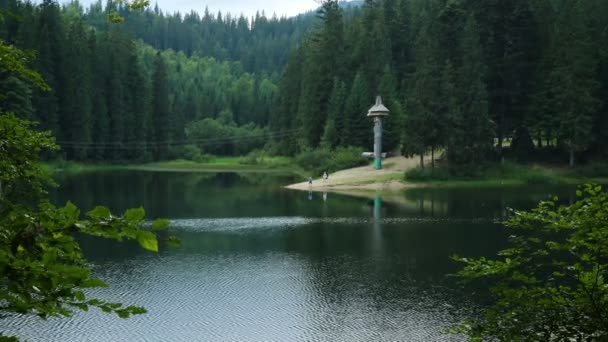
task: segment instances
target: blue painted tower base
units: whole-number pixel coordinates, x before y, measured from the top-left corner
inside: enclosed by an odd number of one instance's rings
[[[377,171],[378,170],[382,169],[382,163],[381,159],[375,159],[374,162],[374,167]]]

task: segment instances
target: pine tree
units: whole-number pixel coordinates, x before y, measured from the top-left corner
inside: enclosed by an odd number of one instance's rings
[[[383,151],[394,151],[399,147],[403,128],[402,126],[403,122],[403,109],[399,99],[397,88],[397,82],[393,71],[388,64],[385,68],[383,75],[380,81],[379,90],[379,95],[381,95],[384,103],[390,111],[390,115],[384,119],[383,126]]]
[[[366,116],[368,110],[373,104],[373,96],[370,95],[368,87],[362,71],[359,71],[356,75],[352,85],[351,90],[345,104],[345,114],[346,120],[342,134],[340,144],[343,146],[353,146],[371,149],[373,137],[371,120]]]
[[[425,10],[420,14],[424,24],[421,28],[416,41],[416,69],[412,77],[407,102],[407,113],[405,117],[402,153],[407,156],[419,155],[421,167],[424,167],[424,155],[427,151],[437,149],[443,145],[446,136],[445,127],[446,123],[442,111],[444,99],[440,96],[441,92],[441,75],[443,63],[441,61],[441,51],[438,45],[439,35],[437,25],[430,20],[430,13]]]
[[[569,153],[569,163],[572,168],[575,164],[575,154],[586,149],[592,141],[593,116],[601,104],[600,100],[595,96],[599,85],[596,79],[597,61],[593,53],[588,27],[586,23],[586,16],[583,3],[577,2],[567,7],[559,14],[556,35],[560,42],[555,54],[551,71],[547,80],[547,85],[550,104],[553,113],[557,113],[559,120],[557,135]]]
[[[284,132],[296,128],[296,115],[298,111],[299,100],[301,91],[302,67],[303,67],[302,54],[301,50],[296,50],[291,55],[287,66],[279,87],[278,104],[271,113],[270,124],[271,131],[276,132]],[[295,134],[285,134],[276,139],[279,152],[286,155],[293,155],[296,151],[296,143]]]
[[[526,125],[527,117],[533,114],[528,108],[531,100],[530,96],[534,82],[534,72],[538,66],[539,60],[539,29],[532,10],[534,2],[526,0],[490,0],[478,2],[469,2],[471,9],[475,15],[479,28],[480,42],[484,47],[484,60],[487,66],[487,80],[490,111],[497,126],[498,149],[502,152],[502,143],[505,138],[510,137],[515,130],[519,136],[527,134]],[[542,15],[548,16],[549,12]]]
[[[126,118],[125,129],[126,134],[125,139],[130,149],[127,156],[130,160],[146,160],[146,147],[147,131],[149,116],[147,102],[149,101],[148,96],[148,92],[136,52],[134,48],[129,57],[127,73],[127,97],[126,110],[128,114]]]
[[[486,161],[493,144],[493,135],[491,122],[488,109],[488,96],[484,80],[486,68],[483,59],[476,22],[473,16],[469,15],[464,29],[460,38],[461,51],[463,52],[462,65],[456,69],[455,93],[457,110],[455,115],[452,115],[451,129],[447,134],[451,140],[448,150],[448,159],[451,167],[458,167],[466,172],[479,167]],[[443,80],[449,80],[451,72],[448,70],[444,75]]]
[[[331,148],[337,147],[340,141],[340,137],[339,133],[343,132],[345,123],[344,112],[344,108],[347,94],[346,93],[345,83],[336,78],[334,84],[328,110],[329,112],[328,119],[324,131],[321,146]]]
[[[39,14],[37,19],[35,43],[37,46],[38,55],[36,61],[36,66],[47,83],[51,87],[51,91],[36,91],[34,105],[36,109],[36,116],[41,122],[41,128],[52,131],[54,135],[60,139],[63,137],[60,127],[59,122],[63,84],[63,67],[64,59],[63,55],[64,31],[61,23],[59,6],[54,1],[48,0],[44,0],[40,7]]]
[[[66,97],[62,112],[61,124],[64,131],[64,139],[69,142],[64,149],[67,153],[68,159],[85,160],[88,155],[87,147],[91,142],[91,129],[92,101],[91,97],[92,89],[92,76],[90,60],[92,56],[89,53],[88,38],[83,26],[82,22],[79,20],[72,23],[69,29],[66,57],[70,62],[70,72],[66,75],[65,84],[65,93],[72,95]]]
[[[328,115],[329,102],[333,85],[334,77],[340,77],[344,71],[343,23],[342,18],[342,13],[337,0],[325,0],[319,12],[322,23],[307,46],[308,50],[305,56],[302,81],[302,90],[298,112],[298,122],[302,124],[303,131],[300,143],[301,147],[317,147],[320,142]]]
[[[169,93],[167,85],[167,71],[165,63],[161,54],[158,52],[154,62],[154,69],[152,93],[152,119],[150,123],[152,125],[154,133],[154,138],[152,142],[154,147],[154,156],[155,160],[164,160],[168,158],[169,152],[170,127],[169,116]]]

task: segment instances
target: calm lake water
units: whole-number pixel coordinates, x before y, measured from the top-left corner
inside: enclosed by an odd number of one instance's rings
[[[54,203],[63,204],[69,199],[85,210],[103,202],[117,212],[143,204],[150,216],[172,219],[171,232],[181,238],[184,246],[176,250],[163,249],[159,254],[145,252],[133,244],[120,244],[85,238],[82,245],[97,275],[111,284],[109,289],[96,290],[90,294],[106,299],[145,306],[150,313],[125,320],[98,312],[78,313],[72,318],[43,321],[33,317],[14,317],[3,319],[0,331],[21,336],[31,341],[367,341],[460,341],[462,337],[444,334],[444,329],[471,316],[480,303],[445,276],[459,267],[448,258],[454,254],[469,256],[492,255],[505,244],[507,234],[498,222],[505,215],[507,207],[530,208],[550,194],[560,195],[568,202],[574,195],[574,187],[526,187],[502,189],[458,190],[416,189],[390,199],[370,199],[283,190],[281,186],[294,181],[294,177],[262,174],[153,173],[125,171],[81,174],[59,178],[61,187],[51,193]]]

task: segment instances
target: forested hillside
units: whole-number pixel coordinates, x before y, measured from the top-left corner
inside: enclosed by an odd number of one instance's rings
[[[0,38],[7,43],[30,51],[36,55],[32,66],[41,73],[51,88],[49,92],[30,89],[26,82],[7,74],[0,78],[0,111],[9,111],[41,123],[41,128],[52,130],[62,148],[62,157],[72,160],[156,160],[187,157],[192,159],[202,152],[217,154],[244,154],[256,148],[263,148],[271,137],[287,133],[269,133],[266,127],[278,90],[278,83],[291,46],[295,46],[316,18],[310,15],[287,19],[258,15],[250,20],[206,12],[201,18],[197,13],[165,15],[158,8],[132,12],[109,2],[102,7],[101,1],[87,9],[75,2],[63,7],[53,1],[45,0],[40,5],[14,0],[1,0],[0,4],[3,11]],[[124,18],[122,24],[112,23],[107,19],[114,11]]]
[[[463,169],[506,157],[519,160],[554,160],[573,164],[580,158],[605,158],[608,152],[608,101],[608,2],[600,0],[573,1],[569,0],[385,0],[381,1],[367,0],[361,9],[345,13],[335,1],[324,1],[321,13],[322,21],[305,43],[293,52],[279,89],[280,93],[277,116],[270,121],[274,130],[303,127],[300,136],[284,138],[282,146],[285,154],[309,147],[348,145],[371,147],[370,124],[364,116],[376,94],[381,94],[392,113],[386,128],[389,149],[401,149],[405,156],[443,150],[452,169]]]
[[[399,151],[408,156],[439,152],[453,170],[463,170],[503,159],[575,163],[592,159],[603,160],[608,156],[608,4],[601,0],[369,0],[350,3],[324,1],[318,13],[289,18],[268,18],[261,13],[252,18],[210,13],[166,14],[157,8],[135,11],[100,2],[84,10],[77,2],[63,7],[49,0],[37,5],[17,0],[0,0],[3,11],[0,39],[36,54],[32,67],[41,72],[52,91],[34,90],[15,76],[0,75],[0,111],[10,111],[41,122],[41,128],[52,130],[62,148],[63,158],[78,160],[154,160],[196,157],[202,153],[237,156],[258,149],[291,156],[309,149],[351,146],[371,149],[371,123],[365,115],[378,93],[392,112],[385,125],[385,150]],[[107,16],[115,10],[124,20],[121,24],[110,23]]]

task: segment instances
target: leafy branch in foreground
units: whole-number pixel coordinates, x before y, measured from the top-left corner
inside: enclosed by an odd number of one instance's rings
[[[492,303],[483,316],[457,328],[461,332],[466,332],[474,340],[492,338],[503,341],[604,340],[608,338],[608,285],[606,281],[608,274],[608,194],[598,185],[587,185],[577,191],[578,201],[570,206],[558,206],[556,198],[542,202],[530,212],[515,211],[513,217],[506,222],[507,227],[513,231],[510,248],[500,251],[497,261],[485,258],[469,259],[457,256],[453,258],[464,264],[464,268],[455,275],[465,282],[480,281],[489,286]]]
[[[63,208],[56,208],[48,201],[44,187],[50,180],[39,166],[39,153],[45,149],[56,149],[50,134],[31,130],[32,123],[19,119],[11,114],[0,114],[0,313],[34,314],[42,318],[69,316],[76,310],[87,310],[94,306],[105,312],[112,313],[124,318],[147,312],[144,308],[124,305],[86,297],[85,289],[108,286],[101,280],[93,277],[75,235],[87,235],[120,241],[135,240],[145,249],[155,252],[160,251],[156,233],[166,229],[170,222],[166,220],[156,220],[149,226],[145,221],[145,212],[143,208],[129,209],[120,216],[112,215],[108,208],[98,206],[86,214],[86,219],[82,219],[80,210],[69,201]],[[168,245],[179,245],[176,237],[168,237]]]

